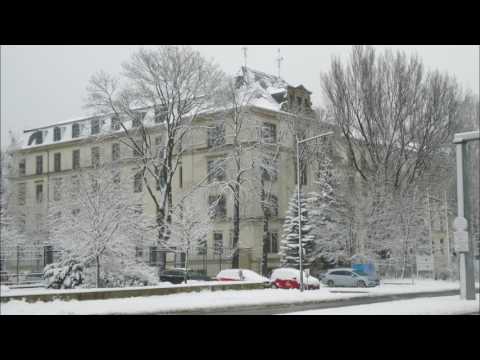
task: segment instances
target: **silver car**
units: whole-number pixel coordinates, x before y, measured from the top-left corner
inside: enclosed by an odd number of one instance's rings
[[[367,274],[358,272],[348,268],[344,268],[340,269],[332,269],[328,271],[322,279],[322,282],[330,287],[338,286],[347,287],[373,287],[379,285],[379,279],[374,277],[369,277]]]

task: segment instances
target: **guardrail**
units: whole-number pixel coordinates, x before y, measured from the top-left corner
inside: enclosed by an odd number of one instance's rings
[[[73,300],[96,300],[120,298],[166,295],[180,293],[207,291],[242,290],[261,289],[265,288],[265,284],[254,282],[238,282],[230,283],[222,284],[217,283],[213,284],[184,285],[165,287],[120,288],[104,289],[79,289],[54,291],[46,293],[33,294],[4,295],[0,296],[0,302],[5,303],[14,300],[23,300],[27,302],[35,302],[39,301],[48,302],[56,300],[68,301]]]

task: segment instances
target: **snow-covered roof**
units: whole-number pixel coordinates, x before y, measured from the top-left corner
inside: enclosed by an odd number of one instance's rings
[[[120,132],[123,130],[112,130],[111,123],[113,114],[107,115],[100,115],[93,113],[87,113],[83,116],[77,117],[40,127],[25,130],[19,140],[19,145],[21,149],[25,149],[48,145],[56,143],[61,143],[79,139],[84,139],[91,136],[91,132],[92,120],[100,119],[100,131],[98,135],[112,134],[116,132]],[[254,95],[248,105],[261,109],[265,109],[271,111],[284,113],[282,106],[287,100],[288,87],[301,88],[307,91],[302,85],[296,86],[292,86],[280,77],[255,70],[246,67],[242,67],[235,77],[236,81],[237,90],[250,92]],[[154,123],[154,106],[144,107],[136,107],[135,111],[144,112],[145,116],[143,122],[145,126],[159,125]],[[208,108],[204,108],[199,113],[206,114],[223,110],[226,110],[217,106],[211,106]],[[72,124],[79,124],[80,130],[79,136],[72,138]],[[55,127],[60,129],[60,140],[53,141]],[[132,127],[132,120],[127,120],[123,122],[127,129]],[[36,141],[36,137],[41,138],[41,142]]]

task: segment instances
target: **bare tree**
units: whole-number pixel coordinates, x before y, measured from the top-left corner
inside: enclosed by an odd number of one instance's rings
[[[177,170],[183,153],[188,149],[185,140],[201,114],[213,106],[223,74],[213,62],[204,59],[200,54],[189,47],[161,46],[154,50],[142,49],[135,53],[129,61],[123,64],[123,82],[103,72],[99,72],[91,78],[88,93],[87,106],[96,109],[100,114],[111,115],[123,132],[124,138],[123,142],[136,153],[136,162],[150,198],[153,202],[157,213],[158,241],[161,247],[167,246],[168,237],[166,224],[171,223],[172,195],[172,179]],[[154,117],[149,126],[147,120],[143,121],[144,109],[154,109]],[[161,141],[157,144],[152,138],[155,128],[162,134]],[[152,183],[152,179],[157,184],[158,192]]]
[[[195,249],[202,248],[204,242],[213,229],[212,212],[213,208],[206,211],[204,206],[205,200],[205,193],[204,189],[199,189],[190,193],[184,198],[182,202],[175,207],[172,213],[172,221],[169,228],[170,238],[169,245],[177,251],[185,254],[185,283],[187,283],[190,257]]]
[[[428,167],[433,157],[443,144],[450,141],[458,114],[459,98],[459,89],[454,78],[436,71],[425,73],[422,63],[416,55],[409,58],[402,52],[393,53],[387,49],[383,55],[377,55],[373,47],[354,46],[348,64],[343,65],[339,58],[334,58],[329,72],[322,75],[322,85],[329,108],[344,137],[352,164],[364,181],[378,181],[392,186],[397,189],[404,185],[412,184]]]
[[[212,182],[213,186],[223,185],[223,189],[232,195],[233,201],[233,241],[232,268],[239,268],[239,252],[238,244],[240,236],[240,213],[242,192],[248,188],[247,184],[251,184],[255,158],[254,154],[257,144],[256,135],[259,128],[254,118],[251,105],[256,93],[249,87],[238,87],[234,79],[229,79],[224,83],[223,96],[220,101],[225,111],[220,111],[212,115],[213,124],[211,127],[215,132],[209,134],[211,150],[217,152],[223,152],[223,160],[216,162],[210,172],[216,174],[221,173],[229,176],[216,176],[216,181]]]
[[[116,169],[109,166],[99,168],[84,170],[77,174],[73,175],[71,179],[64,178],[54,191],[54,200],[49,208],[48,221],[50,232],[50,240],[61,252],[61,260],[73,259],[79,261],[88,267],[95,263],[96,273],[96,287],[101,286],[101,264],[118,262],[129,263],[135,262],[136,248],[143,246],[149,237],[149,232],[154,229],[154,220],[150,221],[143,213],[141,195],[131,194],[129,184],[117,183]]]

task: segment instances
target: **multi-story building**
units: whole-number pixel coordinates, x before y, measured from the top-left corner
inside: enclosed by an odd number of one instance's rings
[[[32,243],[43,244],[48,242],[48,231],[46,219],[49,207],[56,199],[59,184],[70,181],[71,177],[81,169],[93,168],[99,163],[117,162],[121,169],[121,183],[131,182],[131,192],[144,192],[144,212],[154,215],[155,207],[142,185],[142,178],[135,175],[135,153],[122,140],[124,133],[115,116],[93,116],[75,119],[42,127],[25,130],[20,145],[13,158],[14,166],[9,178],[16,190],[16,212],[24,229]],[[277,267],[279,263],[279,245],[284,214],[287,209],[289,199],[296,185],[294,136],[289,127],[292,120],[288,112],[289,104],[294,104],[311,112],[310,92],[302,86],[292,86],[279,78],[243,67],[237,79],[238,86],[255,83],[257,93],[249,104],[248,121],[252,126],[245,127],[245,134],[240,137],[247,143],[259,134],[253,129],[268,128],[270,136],[280,143],[280,154],[278,160],[278,175],[272,179],[272,198],[276,199],[270,223],[268,254],[270,268]],[[229,150],[228,146],[220,148],[214,146],[218,139],[211,138],[215,132],[202,127],[181,143],[186,149],[173,179],[173,203],[208,176],[212,161],[227,157]],[[191,259],[191,267],[198,270],[206,269],[209,274],[215,274],[221,268],[230,267],[233,235],[233,200],[231,194],[225,193],[218,206],[214,229],[207,241],[207,255],[196,254]],[[261,271],[261,263],[263,236],[263,214],[254,190],[245,190],[241,193],[239,250],[240,256],[240,267]],[[162,131],[161,117],[156,116],[153,108],[138,109],[139,121],[143,121],[151,136],[156,142],[161,143]],[[318,130],[318,123],[313,116],[298,121],[310,122],[305,127],[308,134]],[[182,254],[167,254],[166,261],[168,266],[181,264]],[[312,167],[306,166],[301,185],[308,187],[312,176]],[[204,200],[206,210],[211,198],[218,196],[214,186]],[[227,145],[231,138],[229,127],[225,127],[224,141]],[[128,121],[125,126],[132,128],[139,125]],[[208,123],[209,119],[199,116],[198,121]],[[228,178],[231,171],[227,165],[224,175]],[[256,157],[255,151],[246,156]],[[290,132],[290,136],[278,136]]]
[[[9,179],[15,191],[14,211],[18,222],[33,244],[43,245],[48,243],[48,229],[46,217],[50,206],[57,200],[59,184],[69,182],[72,176],[83,169],[90,169],[101,163],[116,163],[120,170],[121,182],[128,185],[132,192],[143,192],[145,214],[155,215],[155,208],[142,183],[143,178],[136,175],[136,153],[124,143],[124,132],[118,121],[118,116],[105,116],[84,117],[24,131],[23,138],[13,156],[13,164]],[[268,129],[268,134],[278,144],[280,151],[277,163],[277,176],[270,178],[274,207],[271,211],[270,230],[268,237],[268,268],[274,268],[280,265],[279,248],[283,222],[290,198],[296,187],[296,162],[293,124],[300,120],[306,136],[317,135],[328,126],[319,122],[313,115],[311,108],[310,92],[301,85],[293,87],[280,78],[243,67],[237,79],[237,86],[248,84],[257,91],[249,103],[248,122],[240,139],[248,144],[258,136],[258,129]],[[199,116],[197,121],[208,126],[200,126],[182,142],[183,155],[172,182],[172,195],[174,204],[195,186],[208,178],[207,183],[219,176],[229,178],[233,172],[233,168],[227,164],[223,173],[212,174],[211,167],[215,160],[227,158],[231,150],[228,146],[218,147],[218,131],[212,130],[211,112],[208,117]],[[233,243],[233,199],[231,193],[225,192],[217,207],[214,229],[207,239],[207,251],[195,253],[190,258],[190,267],[197,270],[204,270],[210,275],[214,275],[222,268],[230,268]],[[241,191],[240,214],[240,234],[239,241],[240,267],[260,272],[263,248],[264,218],[259,199],[259,192],[254,188],[246,188]],[[432,243],[436,269],[445,269],[449,249],[441,209],[432,202]],[[140,118],[155,143],[161,144],[163,133],[162,118],[156,113],[154,108],[137,109]],[[156,239],[151,239],[151,247],[142,253],[146,260],[155,265],[178,266],[182,264],[184,256],[178,253],[169,253],[159,261]],[[303,191],[310,191],[316,168],[315,161],[309,161],[301,175]],[[345,149],[341,145],[332,150],[336,166],[346,166],[348,161]],[[361,231],[351,227],[352,248],[361,251],[362,247]],[[208,190],[203,200],[206,211],[212,199],[218,199],[219,189],[212,185]],[[226,126],[220,141],[227,145],[231,143],[231,128]],[[303,107],[302,117],[295,116],[288,109]],[[139,122],[127,121],[124,125],[131,129],[139,126]],[[261,149],[245,155],[254,158]],[[263,176],[252,171],[252,176]],[[351,190],[358,189],[359,182]],[[357,183],[353,174],[352,181]]]

